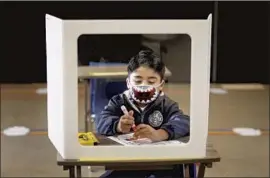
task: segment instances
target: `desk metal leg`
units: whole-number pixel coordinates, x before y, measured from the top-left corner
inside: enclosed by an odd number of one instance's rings
[[[69,169],[69,177],[71,178],[75,178],[75,167],[73,166],[72,165]]]
[[[85,132],[88,132],[89,122],[89,80],[87,79],[84,81],[85,85],[85,96],[84,101],[85,99],[84,103],[85,101]]]
[[[179,164],[181,165],[175,165],[173,169],[172,176],[174,178],[184,178],[184,173],[185,169],[183,164]]]
[[[64,170],[68,170],[69,172],[69,178],[75,178],[75,166],[64,166],[63,168]]]
[[[76,166],[76,172],[77,178],[81,178],[82,177],[81,166]]]
[[[208,168],[212,168],[213,164],[211,163],[200,163],[199,170],[198,169],[198,174],[197,178],[204,178],[205,172],[205,168],[207,167]]]
[[[204,178],[205,173],[205,169],[206,165],[204,163],[200,163],[199,167],[198,174],[197,178]]]
[[[63,170],[68,170],[69,172],[69,178],[77,178],[75,177],[79,178],[83,177],[81,175],[81,166],[76,166],[76,177],[75,174],[75,166],[63,166]]]

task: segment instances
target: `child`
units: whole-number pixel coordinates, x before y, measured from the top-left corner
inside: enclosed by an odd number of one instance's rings
[[[124,134],[132,132],[132,129],[135,124],[136,128],[134,134],[134,138],[148,138],[155,142],[160,141],[176,139],[189,135],[190,127],[190,123],[189,116],[183,114],[183,112],[179,109],[178,104],[165,95],[162,90],[164,85],[165,66],[164,64],[157,55],[153,54],[153,51],[147,50],[140,52],[129,61],[128,68],[128,78],[126,79],[128,90],[123,93],[112,98],[101,114],[97,124],[97,132],[101,134],[109,136],[109,135]],[[120,107],[124,105],[128,111],[128,114],[124,114]]]

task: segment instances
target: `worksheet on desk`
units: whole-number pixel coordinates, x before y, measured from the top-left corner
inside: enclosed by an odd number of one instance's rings
[[[141,145],[171,145],[182,144],[182,142],[176,140],[164,141],[157,142],[153,142],[149,139],[141,139],[133,140],[133,133],[129,133],[131,134],[125,134],[117,136],[112,136],[108,137],[108,138],[121,144],[126,146]]]

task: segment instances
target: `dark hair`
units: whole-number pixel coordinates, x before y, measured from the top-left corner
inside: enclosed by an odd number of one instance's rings
[[[164,79],[165,71],[165,64],[163,63],[158,55],[154,54],[154,51],[150,50],[141,50],[137,55],[133,56],[129,62],[127,70],[128,70],[128,74],[132,73],[133,72],[137,69],[142,66],[146,66],[152,69],[157,73],[160,75],[161,79]]]

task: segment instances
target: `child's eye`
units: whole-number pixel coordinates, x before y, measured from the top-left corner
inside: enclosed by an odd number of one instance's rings
[[[155,84],[155,82],[151,81],[147,82],[151,85]]]
[[[142,82],[140,81],[134,81],[135,84],[140,84]]]

